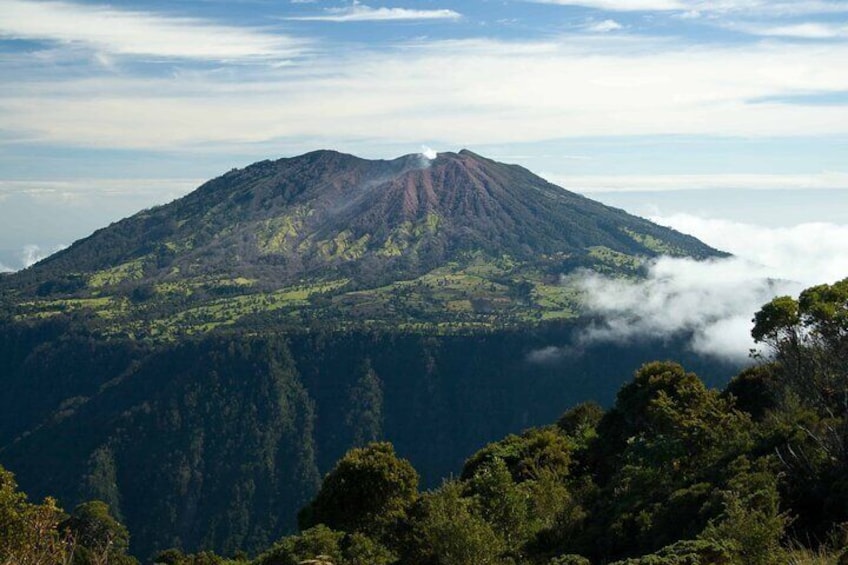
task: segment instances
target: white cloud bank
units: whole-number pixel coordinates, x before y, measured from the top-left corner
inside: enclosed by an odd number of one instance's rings
[[[201,19],[169,17],[149,12],[122,10],[106,5],[81,4],[62,1],[32,2],[21,0],[0,0],[0,38],[40,40],[83,44],[110,54],[155,56],[210,60],[265,59],[292,56],[300,51],[305,42],[286,36],[253,29],[218,24]]]
[[[517,143],[568,137],[645,135],[812,136],[848,134],[848,114],[844,106],[780,101],[799,93],[826,94],[848,92],[848,44],[780,44],[687,46],[672,40],[655,40],[618,34],[584,35],[547,42],[518,42],[481,40],[423,41],[389,50],[359,49],[327,56],[316,52],[306,64],[242,69],[232,73],[200,72],[150,78],[111,76],[22,80],[0,92],[0,125],[17,139],[97,147],[170,149],[215,144],[236,145],[292,139],[372,140],[414,144],[423,138],[452,146],[508,142]]]
[[[57,203],[78,200],[89,200],[115,197],[122,198],[130,196],[149,196],[152,203],[164,203],[186,194],[202,184],[203,179],[180,178],[128,179],[100,179],[51,180],[12,180],[0,179],[0,199],[15,195],[26,195],[33,198],[47,200]]]
[[[641,192],[678,190],[731,189],[758,190],[848,189],[848,172],[833,171],[807,174],[680,174],[656,175],[543,175],[547,180],[570,190],[583,193],[602,192]]]
[[[648,337],[659,338],[685,332],[692,334],[691,348],[696,352],[734,360],[744,359],[754,344],[750,337],[751,321],[755,312],[766,302],[775,296],[787,294],[795,295],[801,290],[814,284],[829,283],[848,277],[848,226],[819,223],[802,224],[789,228],[766,228],[749,224],[681,215],[652,218],[655,222],[672,226],[680,231],[691,234],[714,246],[736,254],[733,258],[700,262],[688,259],[661,258],[649,263],[649,274],[646,280],[635,282],[611,279],[592,273],[583,273],[573,280],[584,290],[590,311],[601,316],[605,321],[587,331],[584,337],[587,341],[624,341]]]

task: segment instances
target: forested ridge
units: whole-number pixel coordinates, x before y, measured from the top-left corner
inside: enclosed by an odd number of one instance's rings
[[[362,365],[354,385],[363,400],[352,404],[362,425],[355,438],[363,444],[341,457],[297,516],[300,533],[283,537],[251,555],[230,551],[223,558],[210,552],[187,553],[178,548],[158,552],[153,561],[170,565],[249,563],[254,565],[321,564],[347,565],[444,564],[702,564],[845,563],[848,559],[848,279],[805,290],[797,300],[784,296],[764,305],[754,318],[753,336],[767,348],[757,365],[740,373],[721,391],[710,388],[676,362],[647,362],[618,392],[609,410],[590,402],[571,407],[552,424],[528,429],[483,447],[466,460],[461,473],[433,489],[421,489],[418,471],[387,442],[370,442],[379,426],[363,412],[381,402],[372,365]],[[41,504],[27,503],[6,471],[0,477],[1,558],[8,563],[64,562],[101,563],[126,560],[126,532],[109,514],[105,503],[85,503],[66,517],[50,498]],[[281,374],[273,381],[285,389],[286,378]]]
[[[437,486],[442,478],[458,471],[470,452],[511,432],[554,420],[565,407],[591,397],[608,404],[633,367],[648,360],[682,354],[685,338],[670,342],[587,347],[578,352],[536,362],[532,354],[552,345],[574,343],[581,325],[565,324],[464,336],[433,336],[392,332],[307,333],[295,334],[220,332],[163,346],[130,340],[100,340],[72,319],[52,318],[37,324],[13,324],[0,329],[0,369],[7,394],[0,395],[0,463],[16,473],[23,488],[34,497],[56,496],[69,508],[91,499],[106,501],[133,533],[133,550],[145,558],[175,544],[191,551],[204,548],[227,554],[237,550],[256,552],[296,527],[295,513],[317,490],[321,478],[350,447],[379,439],[391,441],[399,452],[415,464],[423,489]],[[723,382],[732,372],[689,354],[687,365],[710,372],[711,383]]]

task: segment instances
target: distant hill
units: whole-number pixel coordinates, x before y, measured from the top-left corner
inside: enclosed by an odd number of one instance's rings
[[[418,154],[377,162],[331,151],[318,151],[297,157],[259,163],[227,173],[173,203],[147,210],[104,228],[25,271],[0,280],[6,310],[21,319],[77,310],[96,312],[106,333],[166,338],[242,322],[293,326],[339,324],[430,326],[449,324],[456,328],[482,328],[574,316],[580,308],[572,290],[560,285],[560,277],[580,267],[631,275],[637,272],[642,258],[665,254],[703,258],[722,254],[693,238],[557,187],[519,166],[502,164],[464,150],[458,153],[441,153],[431,161]]]
[[[589,321],[582,317],[580,291],[568,284],[568,275],[583,267],[621,277],[640,277],[645,259],[663,254],[701,258],[723,255],[695,239],[554,186],[520,167],[494,162],[467,151],[440,154],[433,161],[414,154],[389,161],[371,161],[327,150],[292,158],[261,162],[213,179],[182,199],[122,220],[23,271],[0,278],[0,460],[34,498],[56,494],[66,508],[94,498],[106,501],[131,530],[131,551],[143,558],[172,545],[191,551],[207,548],[223,553],[264,548],[295,527],[295,512],[313,496],[322,476],[350,446],[385,438],[417,466],[427,487],[460,470],[463,458],[491,440],[556,418],[567,407],[588,398],[608,403],[635,366],[655,358],[679,358],[716,383],[737,370],[695,357],[681,339],[590,347],[577,339]]]

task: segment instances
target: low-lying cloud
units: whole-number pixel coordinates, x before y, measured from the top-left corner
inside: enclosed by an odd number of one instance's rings
[[[27,268],[55,253],[65,248],[65,245],[58,245],[47,249],[35,244],[30,244],[25,246],[21,252],[21,259],[23,268]]]
[[[68,246],[64,245],[42,246],[34,244],[27,244],[23,248],[16,252],[7,250],[2,254],[2,261],[0,261],[0,273],[10,273],[27,268]]]
[[[651,218],[656,222],[691,234],[716,247],[733,253],[735,257],[705,261],[665,257],[649,261],[647,279],[639,281],[615,279],[590,272],[579,273],[570,281],[584,291],[588,310],[603,319],[583,334],[585,342],[624,341],[646,338],[662,338],[674,335],[691,335],[690,348],[696,352],[732,360],[743,360],[755,345],[750,337],[751,321],[755,312],[766,302],[778,295],[794,295],[813,284],[830,283],[848,276],[848,226],[820,223],[801,224],[790,228],[767,228],[754,225],[680,214],[672,216]]]

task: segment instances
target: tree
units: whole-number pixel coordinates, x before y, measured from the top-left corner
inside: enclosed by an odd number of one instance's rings
[[[350,407],[344,421],[352,432],[352,445],[359,448],[370,442],[378,441],[382,434],[382,409],[383,399],[382,384],[379,378],[371,366],[370,360],[366,360],[363,364],[360,376],[349,392],[349,401]]]
[[[514,483],[508,468],[502,459],[494,459],[492,462],[480,468],[469,482],[469,488],[475,497],[481,514],[503,541],[508,550],[516,550],[529,538],[531,525],[529,514],[529,495]]]
[[[305,560],[322,557],[335,564],[341,564],[342,554],[339,544],[346,534],[342,532],[335,531],[322,524],[303,531],[300,535],[286,537],[279,541],[268,551],[260,556],[256,561],[257,565],[297,565]]]
[[[734,562],[747,565],[775,565],[786,563],[786,556],[780,544],[788,518],[778,510],[780,503],[775,474],[769,471],[765,459],[751,464],[746,457],[741,457],[727,467],[736,474],[727,482],[727,488],[719,493],[722,507],[722,513],[712,520],[698,538],[720,544],[730,549],[730,553],[735,557]]]
[[[403,562],[413,565],[435,564],[442,565],[466,565],[471,564],[484,565],[504,563],[499,554],[504,548],[502,542],[492,528],[481,516],[472,499],[463,497],[463,485],[458,482],[447,482],[437,491],[425,494],[416,505],[411,522],[412,531],[403,555]]]
[[[520,436],[511,434],[502,440],[487,445],[467,459],[463,467],[461,479],[470,479],[482,468],[497,460],[502,460],[517,483],[537,478],[542,472],[552,472],[562,477],[567,476],[572,462],[572,452],[575,447],[575,441],[554,427],[528,429]]]
[[[280,540],[269,550],[261,555],[254,561],[254,565],[301,565],[305,563],[329,563],[333,565],[387,565],[396,561],[396,556],[383,546],[370,538],[360,533],[347,534],[333,530],[323,525],[318,525],[294,536],[288,536]]]
[[[419,480],[418,474],[408,461],[397,457],[391,443],[375,443],[349,451],[325,478],[318,493],[312,503],[302,510],[298,518],[302,530],[322,523],[335,530],[367,533],[379,539],[402,517],[418,495],[417,489]]]
[[[781,384],[785,391],[798,396],[801,401],[825,415],[844,416],[848,410],[848,278],[831,285],[819,285],[804,290],[797,300],[787,296],[778,297],[763,306],[755,315],[752,335],[755,341],[766,345],[773,360],[780,364],[782,380]]]
[[[566,434],[576,439],[585,441],[595,436],[595,428],[602,418],[604,413],[603,408],[595,402],[590,401],[578,404],[565,412],[557,422],[556,426]]]
[[[848,520],[848,435],[848,278],[830,285],[819,285],[803,290],[797,300],[787,296],[778,297],[763,306],[755,315],[752,337],[767,347],[766,355],[774,364],[772,381],[779,408],[776,412],[772,433],[776,436],[774,443],[787,475],[786,496],[799,516],[793,527],[803,528],[815,535],[824,534],[831,524]]]
[[[0,466],[0,565],[67,565],[74,553],[74,539],[59,530],[59,524],[64,514],[53,498],[46,498],[42,504],[31,504],[24,493],[19,491],[13,474]]]
[[[108,564],[117,565],[132,565],[136,563],[135,559],[127,555],[129,544],[129,533],[125,526],[117,521],[110,513],[109,505],[101,501],[90,501],[77,506],[69,518],[63,521],[59,527],[68,530],[74,537],[77,543],[77,549],[74,556],[74,565],[104,565]]]
[[[667,362],[652,362],[637,370],[634,380],[622,388],[612,409],[604,415],[597,428],[598,437],[590,443],[586,457],[599,489],[585,533],[585,549],[607,559],[655,551],[680,539],[693,539],[719,511],[707,504],[727,479],[723,475],[726,462],[753,448],[750,416],[733,408],[732,399],[722,397],[717,391],[708,389],[695,374],[686,372],[679,364]]]

